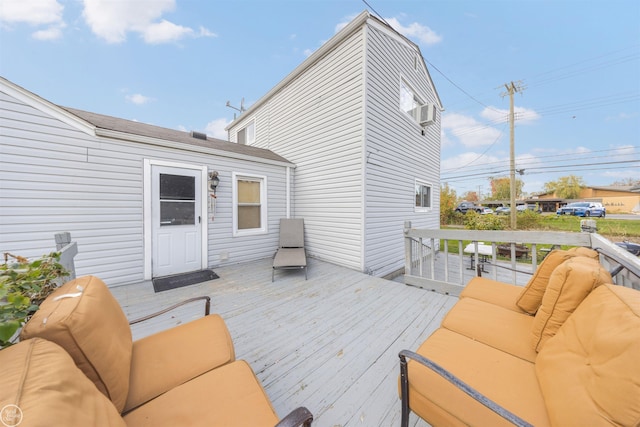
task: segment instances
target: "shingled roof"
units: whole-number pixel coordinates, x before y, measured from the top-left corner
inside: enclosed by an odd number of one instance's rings
[[[67,107],[59,106],[59,107],[89,123],[97,128],[127,134],[152,138],[171,142],[175,142],[227,152],[231,154],[254,157],[254,158],[287,163],[291,162],[269,150],[230,142],[202,135],[203,139],[195,137],[190,133],[119,118],[85,111]]]

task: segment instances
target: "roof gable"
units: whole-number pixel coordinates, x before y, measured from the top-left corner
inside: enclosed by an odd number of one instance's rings
[[[338,46],[354,32],[360,29],[368,23],[380,28],[398,40],[414,49],[420,58],[430,85],[438,102],[438,108],[443,109],[439,96],[434,85],[419,47],[414,43],[387,24],[371,15],[366,9],[326,42],[276,85],[250,107],[241,114],[224,129],[228,130],[234,127],[264,104],[270,99],[317,62]]]

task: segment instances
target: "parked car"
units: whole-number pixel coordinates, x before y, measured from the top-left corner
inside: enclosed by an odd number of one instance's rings
[[[495,213],[498,214],[509,214],[510,212],[510,207],[502,206],[495,208]]]
[[[493,209],[486,207],[484,207],[480,213],[484,215],[489,214],[494,214],[494,213]]]
[[[462,202],[456,207],[455,212],[457,212],[465,214],[469,211],[474,211],[478,213],[482,213],[483,208],[484,207],[475,205],[473,202]]]
[[[570,215],[584,217],[590,217],[592,216],[605,218],[606,214],[606,210],[604,206],[600,203],[592,202],[574,202],[566,205],[557,210],[556,215]]]

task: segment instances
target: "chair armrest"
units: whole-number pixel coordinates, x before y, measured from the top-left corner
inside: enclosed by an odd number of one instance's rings
[[[198,297],[195,297],[185,300],[166,308],[162,310],[134,320],[129,321],[129,325],[131,325],[146,321],[153,318],[166,313],[189,303],[202,300],[205,300],[205,316],[210,315],[210,302],[211,298],[208,296],[202,296]]]
[[[301,426],[306,427],[310,427],[313,420],[313,416],[307,408],[303,407],[298,407],[291,412],[280,421],[275,427],[297,427]]]
[[[409,406],[409,384],[407,362],[407,357],[424,366],[438,374],[475,400],[482,404],[516,426],[527,427],[533,427],[532,425],[516,415],[494,402],[464,382],[448,371],[432,361],[414,352],[407,350],[403,350],[399,353],[401,374],[402,423],[403,427],[408,426]]]
[[[167,391],[204,373],[235,360],[233,343],[225,323],[219,315],[213,314],[163,331],[133,342],[128,398],[123,412],[131,410]]]

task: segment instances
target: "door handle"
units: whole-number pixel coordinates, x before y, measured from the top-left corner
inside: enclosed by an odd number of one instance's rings
[[[200,225],[201,221],[201,216],[198,216],[198,222]]]

